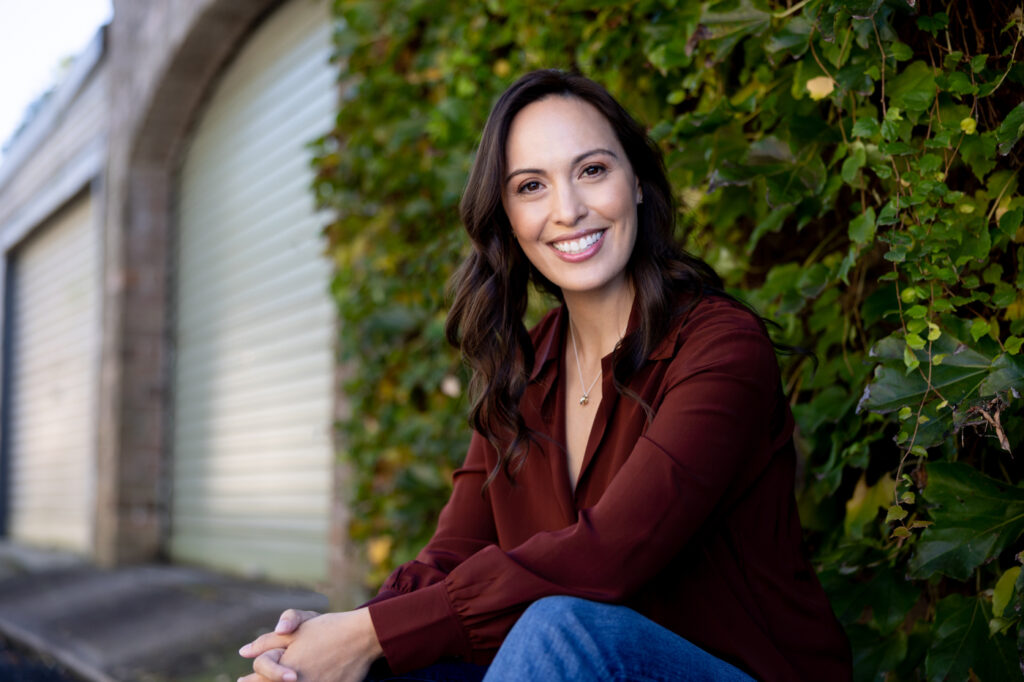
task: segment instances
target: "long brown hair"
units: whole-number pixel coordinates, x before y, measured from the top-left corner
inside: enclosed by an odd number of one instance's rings
[[[635,290],[635,303],[640,315],[638,328],[622,339],[613,357],[613,381],[618,392],[639,399],[624,385],[667,332],[673,318],[693,306],[705,292],[722,293],[722,281],[706,262],[684,252],[675,239],[675,204],[660,151],[644,130],[602,86],[580,75],[556,70],[538,70],[521,77],[499,98],[488,117],[460,209],[462,221],[472,241],[472,250],[449,284],[453,302],[447,319],[446,334],[450,343],[459,348],[472,371],[470,425],[494,446],[500,458],[487,483],[502,470],[511,481],[526,461],[531,435],[518,408],[534,365],[533,346],[522,320],[527,306],[529,281],[563,301],[561,290],[531,265],[515,239],[501,200],[506,164],[506,141],[514,116],[529,104],[549,96],[577,97],[595,107],[610,123],[638,179],[644,201],[638,205],[637,238],[626,270]],[[683,310],[675,309],[678,292],[689,293]],[[641,401],[650,418],[650,408]]]

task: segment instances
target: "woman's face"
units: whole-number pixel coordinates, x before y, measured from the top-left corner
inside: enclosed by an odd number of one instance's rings
[[[565,292],[615,293],[627,285],[625,270],[636,240],[638,203],[641,199],[638,180],[609,122],[595,107],[576,97],[550,96],[527,105],[513,118],[506,144],[507,165],[502,201],[516,238],[528,259],[544,276]]]

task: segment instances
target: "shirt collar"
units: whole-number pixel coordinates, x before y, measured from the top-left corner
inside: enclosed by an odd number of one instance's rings
[[[529,378],[531,383],[537,380],[550,382],[557,373],[549,373],[548,368],[552,363],[558,360],[567,331],[568,314],[564,304],[553,311],[547,325],[542,325],[535,346],[535,359],[534,366]],[[674,357],[685,319],[688,315],[673,311],[675,318],[668,332],[657,344],[648,356],[648,360],[655,361]],[[638,328],[640,323],[640,310],[635,298],[627,326],[626,334],[630,334]],[[678,306],[685,302],[685,297],[679,297],[676,302]]]

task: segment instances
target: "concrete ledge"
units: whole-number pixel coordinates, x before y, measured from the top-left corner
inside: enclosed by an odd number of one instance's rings
[[[91,682],[113,682],[132,680],[176,680],[203,673],[210,660],[222,660],[224,651],[235,649],[257,634],[271,629],[281,611],[289,607],[322,611],[327,609],[327,598],[318,593],[248,580],[242,580],[191,567],[149,564],[104,571],[67,554],[45,553],[0,542],[0,632],[22,645],[52,658],[75,674]],[[210,679],[219,671],[209,670]]]

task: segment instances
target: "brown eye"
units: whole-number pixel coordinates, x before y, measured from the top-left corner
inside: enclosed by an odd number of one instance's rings
[[[520,193],[530,193],[536,191],[541,187],[540,183],[534,180],[532,180],[524,183],[518,187],[517,192]]]
[[[592,164],[585,167],[582,172],[581,175],[585,177],[596,177],[602,174],[606,170],[604,166],[597,164]]]

